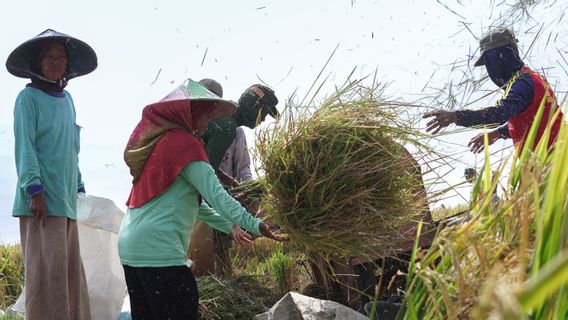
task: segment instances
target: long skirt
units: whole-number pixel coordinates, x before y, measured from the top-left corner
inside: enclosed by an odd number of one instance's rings
[[[91,320],[90,309],[86,279],[80,254],[77,222],[65,217],[47,217],[44,226],[34,217],[20,217],[20,228],[21,244],[24,258],[25,296],[26,319],[31,320],[49,319],[54,320]]]

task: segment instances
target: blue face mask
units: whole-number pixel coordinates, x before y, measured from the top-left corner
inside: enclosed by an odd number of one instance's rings
[[[497,86],[502,87],[506,85],[516,71],[520,70],[524,65],[517,53],[513,48],[507,46],[505,47],[501,47],[486,51],[483,56],[486,69],[490,78]]]

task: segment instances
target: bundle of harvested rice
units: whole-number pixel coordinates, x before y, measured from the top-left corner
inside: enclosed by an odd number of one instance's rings
[[[263,286],[255,277],[249,276],[238,277],[229,279],[220,279],[214,276],[205,276],[197,279],[199,289],[200,301],[200,320],[230,320],[251,319],[257,314],[264,312],[277,301],[280,297],[274,294],[274,291]]]
[[[364,88],[358,83],[353,83],[325,100],[318,109],[303,108],[301,112],[287,108],[285,115],[271,127],[261,133],[257,142],[258,153],[265,173],[265,194],[263,206],[270,214],[274,222],[283,228],[294,242],[305,249],[323,254],[340,255],[344,256],[384,254],[397,249],[403,239],[413,238],[416,234],[400,235],[405,225],[419,220],[427,208],[425,193],[417,163],[402,145],[410,143],[423,148],[416,140],[418,133],[399,117],[401,113],[409,111],[399,103],[384,101],[377,97],[377,90]]]

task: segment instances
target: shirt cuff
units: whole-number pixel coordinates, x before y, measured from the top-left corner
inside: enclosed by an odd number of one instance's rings
[[[26,191],[30,197],[32,197],[44,191],[44,188],[42,184],[35,184],[28,186],[26,189]]]
[[[509,128],[507,124],[501,126],[497,129],[499,133],[501,138],[504,139],[509,139],[510,137],[509,132]]]
[[[458,126],[466,127],[470,126],[468,116],[468,112],[466,112],[470,110],[462,110],[458,111],[455,111],[456,117],[457,115],[457,121],[454,123]]]

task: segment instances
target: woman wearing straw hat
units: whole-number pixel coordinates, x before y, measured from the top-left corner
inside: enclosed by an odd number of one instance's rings
[[[521,60],[517,45],[517,41],[513,32],[505,28],[497,28],[491,30],[481,38],[480,45],[481,55],[474,66],[485,66],[490,78],[496,85],[504,90],[503,96],[495,106],[478,110],[444,111],[440,110],[424,114],[423,118],[434,117],[427,125],[427,130],[434,134],[443,128],[453,123],[460,126],[469,127],[483,125],[501,125],[500,127],[488,133],[489,145],[501,138],[506,139],[511,138],[518,151],[522,150],[530,130],[540,108],[544,108],[532,147],[536,146],[544,134],[546,127],[550,124],[550,134],[548,142],[549,149],[555,141],[562,122],[563,116],[558,105],[552,89],[544,77],[533,71]],[[484,142],[484,133],[475,137],[468,143],[471,151],[477,153],[483,150]]]
[[[196,82],[189,80],[161,101],[145,107],[141,119],[131,136],[125,151],[125,160],[133,177],[133,186],[127,203],[128,209],[119,233],[119,255],[124,268],[129,293],[133,319],[197,319],[198,299],[197,285],[191,270],[186,266],[187,252],[194,224],[197,218],[217,229],[229,233],[234,223],[253,233],[281,241],[287,240],[273,233],[267,224],[252,216],[224,190],[209,163],[206,151],[199,137],[206,130],[208,121],[228,116],[235,110],[235,105],[216,96]]]
[[[90,73],[97,67],[97,57],[92,48],[84,42],[64,34],[49,29],[14,49],[5,64],[9,72],[18,77],[32,79],[30,83],[21,91],[16,100],[14,113],[15,153],[18,183],[12,215],[20,219],[21,246],[23,251],[25,270],[25,295],[26,319],[90,319],[90,310],[85,276],[80,254],[76,219],[77,191],[84,191],[78,164],[79,142],[79,128],[76,124],[75,108],[70,94],[64,89],[70,79]]]

